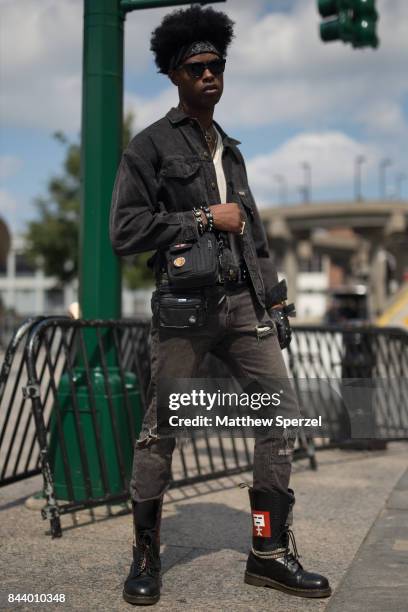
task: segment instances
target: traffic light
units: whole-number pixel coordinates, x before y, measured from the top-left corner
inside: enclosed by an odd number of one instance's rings
[[[353,42],[353,47],[361,47],[370,46],[374,48],[378,47],[379,41],[376,32],[376,25],[378,18],[378,14],[375,7],[375,0],[354,0],[353,21],[355,32],[355,36]]]
[[[320,15],[324,18],[334,18],[332,19],[325,19],[320,25],[320,37],[325,42],[329,42],[335,40],[340,40],[346,43],[351,43],[354,48],[370,46],[375,48],[380,43],[376,33],[376,25],[378,18],[378,14],[375,7],[375,0],[318,0],[318,8]]]

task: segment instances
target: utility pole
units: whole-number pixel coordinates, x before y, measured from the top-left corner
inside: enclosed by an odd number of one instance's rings
[[[363,155],[358,155],[355,159],[355,174],[354,178],[355,190],[355,202],[359,202],[363,200],[362,191],[362,185],[361,168],[362,164],[367,160]]]
[[[287,182],[284,176],[280,174],[276,174],[275,173],[274,178],[278,185],[278,200],[280,204],[287,204],[288,194]]]
[[[386,168],[392,165],[392,161],[388,158],[385,158],[380,161],[379,166],[379,195],[380,199],[385,200],[387,196],[386,187]]]
[[[307,204],[311,201],[312,195],[312,186],[311,167],[310,163],[306,162],[302,162],[302,167],[304,171],[305,176],[304,191],[304,200]]]
[[[396,177],[396,199],[401,201],[402,197],[402,183],[407,179],[407,175],[404,173],[398,173]]]

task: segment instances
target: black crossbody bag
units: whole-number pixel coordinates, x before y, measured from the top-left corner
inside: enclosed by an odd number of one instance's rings
[[[179,243],[171,245],[164,253],[165,257],[168,280],[170,287],[177,289],[182,289],[202,287],[215,285],[218,279],[219,262],[218,259],[218,244],[216,236],[213,232],[205,232],[196,242],[188,243]]]
[[[202,327],[207,323],[208,313],[208,306],[205,288],[214,286],[219,279],[219,256],[222,251],[222,243],[213,232],[204,232],[195,243],[175,243],[163,251],[161,261],[167,276],[165,285],[159,285],[152,297],[152,308],[154,319],[159,326],[163,328],[183,329]]]

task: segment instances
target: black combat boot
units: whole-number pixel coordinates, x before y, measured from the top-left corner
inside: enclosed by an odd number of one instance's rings
[[[160,556],[160,529],[162,498],[141,502],[132,501],[135,536],[135,542],[133,548],[133,562],[128,576],[124,584],[123,597],[129,603],[140,605],[150,605],[155,603],[159,600],[161,583],[160,572],[161,567]]]
[[[253,545],[247,561],[245,576],[245,582],[250,585],[274,588],[293,595],[312,598],[328,597],[332,593],[327,578],[321,575],[305,571],[300,563],[293,533],[289,527],[288,517],[294,503],[289,497],[277,491],[254,490],[250,487],[249,492],[253,525]],[[292,543],[293,553],[289,550]],[[294,493],[289,489],[289,494]]]

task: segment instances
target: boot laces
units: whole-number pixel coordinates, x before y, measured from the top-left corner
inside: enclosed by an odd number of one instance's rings
[[[136,548],[137,552],[137,559],[134,568],[136,575],[140,575],[144,572],[152,576],[157,573],[157,569],[156,556],[153,547],[152,537],[148,534],[141,534],[138,539]]]
[[[294,534],[292,530],[288,526],[283,533],[288,535],[286,539],[285,554],[284,553],[285,565],[287,566],[289,562],[293,562],[297,563],[302,570],[302,566],[299,560],[300,556],[298,551]],[[293,553],[290,549],[291,546],[293,550]]]

